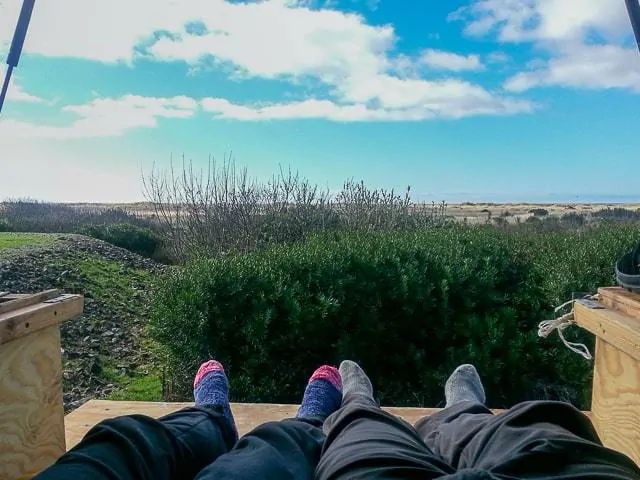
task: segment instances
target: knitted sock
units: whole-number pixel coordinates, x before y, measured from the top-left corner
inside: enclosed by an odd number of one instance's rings
[[[446,383],[445,388],[446,408],[462,402],[467,401],[484,404],[486,400],[484,389],[480,378],[477,371],[473,365],[466,364],[458,367],[449,378]]]
[[[237,436],[237,432],[234,419],[231,410],[229,402],[229,384],[222,364],[214,360],[211,360],[202,364],[195,377],[194,384],[194,396],[196,406],[212,405],[221,406],[223,410],[224,417],[228,420]]]
[[[334,367],[324,365],[316,370],[309,380],[304,393],[302,402],[296,415],[296,418],[323,417],[327,417],[334,412],[340,407],[342,398],[342,385],[340,375],[337,369]]]
[[[343,397],[355,394],[365,396],[373,400],[373,388],[369,378],[358,364],[350,360],[346,360],[341,363],[339,370],[343,385]]]

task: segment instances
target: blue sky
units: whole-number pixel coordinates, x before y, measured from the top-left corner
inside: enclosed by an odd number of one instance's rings
[[[640,147],[640,56],[634,44],[623,0],[289,0],[240,1],[220,0],[37,0],[24,54],[0,120],[0,197],[28,197],[60,201],[142,201],[140,176],[155,164],[160,168],[183,156],[204,166],[210,154],[220,158],[228,152],[255,177],[267,178],[284,165],[333,190],[351,177],[375,187],[402,188],[410,184],[417,200],[498,201],[640,200],[636,171]],[[0,54],[6,58],[21,0],[0,0]]]

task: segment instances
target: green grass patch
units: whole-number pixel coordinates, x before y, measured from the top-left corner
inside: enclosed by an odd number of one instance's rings
[[[0,234],[0,250],[9,249],[19,247],[43,244],[54,242],[54,238],[50,235],[44,234],[20,233],[10,233],[4,232]]]
[[[130,378],[127,383],[123,385],[122,389],[108,396],[107,399],[111,400],[134,401],[162,401],[162,385],[161,378],[157,375],[149,375]]]
[[[87,255],[76,264],[85,280],[83,283],[82,288],[86,295],[92,298],[115,300],[124,304],[135,302],[138,294],[148,285],[152,278],[151,273],[145,270],[128,267],[122,263],[105,259],[96,255]]]
[[[162,382],[160,376],[155,373],[149,373],[147,374],[135,372],[130,376],[121,374],[116,368],[109,366],[105,366],[102,371],[102,375],[105,380],[117,386],[117,391],[106,397],[109,400],[136,401],[162,401]]]

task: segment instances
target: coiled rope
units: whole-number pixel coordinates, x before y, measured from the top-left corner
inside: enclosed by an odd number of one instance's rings
[[[547,338],[552,332],[557,330],[559,336],[564,345],[570,350],[582,356],[587,360],[592,360],[593,357],[587,346],[582,343],[569,342],[564,335],[564,330],[575,323],[574,310],[574,303],[579,300],[598,301],[598,295],[588,295],[578,299],[570,300],[555,308],[554,313],[557,314],[571,304],[571,310],[567,313],[561,315],[552,320],[548,320],[541,322],[538,326],[538,337]]]

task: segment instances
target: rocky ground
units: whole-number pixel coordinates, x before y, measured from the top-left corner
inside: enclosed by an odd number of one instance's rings
[[[85,295],[85,309],[83,315],[62,325],[64,403],[66,412],[76,408],[89,399],[112,395],[128,385],[131,378],[155,375],[153,347],[146,335],[146,322],[149,312],[149,294],[158,275],[165,267],[148,259],[101,241],[77,235],[53,235],[43,244],[0,250],[0,290],[18,293],[31,293],[53,288],[61,289],[66,293],[79,293]]]

